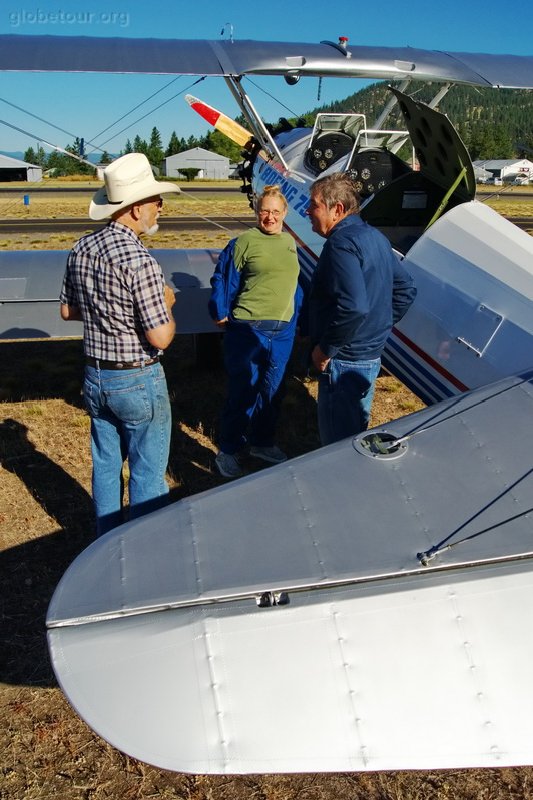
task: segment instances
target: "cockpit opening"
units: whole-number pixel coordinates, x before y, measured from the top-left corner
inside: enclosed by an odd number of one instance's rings
[[[323,113],[317,115],[304,161],[306,168],[315,175],[318,176],[342,158],[353,154],[360,130],[366,128],[366,120],[363,114],[341,114]]]

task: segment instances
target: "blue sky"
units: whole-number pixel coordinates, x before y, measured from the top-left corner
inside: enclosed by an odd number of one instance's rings
[[[234,38],[267,40],[317,42],[324,39],[335,41],[343,34],[352,44],[417,47],[440,50],[525,54],[533,54],[533,5],[521,3],[521,12],[510,6],[507,20],[502,14],[506,6],[493,0],[448,0],[436,11],[429,0],[386,0],[363,4],[350,0],[271,0],[266,4],[240,0],[176,0],[167,3],[160,0],[110,0],[91,2],[4,0],[0,12],[0,33],[202,39],[218,39],[229,35],[231,25]],[[203,135],[209,128],[187,105],[182,96],[189,91],[233,117],[239,112],[223,80],[211,78],[191,89],[194,78],[186,76],[173,81],[170,76],[89,75],[0,73],[0,119],[33,134],[29,137],[0,124],[0,150],[24,150],[43,139],[63,147],[74,139],[70,133],[96,143],[111,152],[119,152],[126,140],[138,134],[147,139],[154,124],[160,130],[165,147],[173,130],[180,136]],[[268,121],[305,112],[317,105],[347,96],[365,85],[359,80],[324,79],[319,102],[317,78],[302,79],[296,87],[288,87],[282,79],[255,78],[254,82],[265,91],[246,84],[254,104]],[[15,104],[64,130],[65,134],[3,102]],[[158,91],[158,95],[130,114],[133,108]]]

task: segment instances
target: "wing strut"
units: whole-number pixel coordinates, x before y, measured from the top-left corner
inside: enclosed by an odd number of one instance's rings
[[[289,168],[274,140],[265,126],[262,120],[242,86],[240,77],[229,76],[225,76],[225,80],[228,86],[258,141],[271,158],[277,158],[284,169],[288,172]]]
[[[373,129],[381,129],[397,102],[396,96],[393,96],[389,101],[379,116],[372,125]],[[427,105],[434,110],[453,85],[452,83],[448,82],[441,87],[437,93]],[[397,153],[407,140],[407,136],[388,148],[392,153]],[[403,81],[399,87],[399,91],[404,95],[412,80],[410,78]]]
[[[385,123],[394,107],[397,103],[397,98],[394,94],[389,100],[381,113],[371,126],[374,129],[380,130]],[[399,91],[405,93],[412,79],[406,79],[400,84]]]
[[[452,83],[448,82],[442,86],[437,94],[432,99],[428,104],[429,108],[435,109],[453,85]]]

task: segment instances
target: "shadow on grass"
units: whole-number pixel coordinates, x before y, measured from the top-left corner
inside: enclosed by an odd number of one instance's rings
[[[46,611],[55,588],[69,564],[94,538],[92,499],[76,480],[29,441],[26,426],[9,417],[0,426],[0,465],[17,476],[34,498],[58,524],[54,533],[24,542],[0,553],[2,631],[0,635],[0,680],[13,685],[56,686],[49,660],[45,629]],[[210,363],[197,363],[193,337],[179,337],[164,355],[164,366],[172,402],[173,432],[169,468],[179,485],[171,491],[170,500],[174,501],[220,485],[223,481],[214,467],[214,441],[225,393],[226,381],[223,365],[210,358]],[[28,399],[63,397],[69,403],[79,407],[83,372],[83,355],[80,341],[17,343],[1,361],[0,373],[10,375],[18,385],[7,394],[12,403]],[[300,361],[297,353],[289,375],[279,426],[279,444],[291,458],[316,448],[318,444],[315,404],[298,372]],[[270,468],[265,463],[247,457],[244,465],[248,473]],[[62,381],[57,376],[60,368],[64,371]],[[42,360],[41,369],[32,367]]]
[[[53,593],[62,575],[73,560],[94,538],[90,533],[63,529],[37,539],[29,541],[0,553],[0,573],[2,577],[2,633],[0,639],[0,680],[6,684],[47,687],[56,685],[48,655],[45,625],[46,612]]]
[[[187,345],[173,346],[165,353],[164,364],[173,411],[173,430],[169,463],[169,472],[177,483],[170,496],[172,501],[218,486],[225,481],[218,473],[214,463],[220,414],[225,400],[227,380],[222,358],[221,341],[217,340],[219,351],[211,350],[207,359],[204,352],[197,354],[192,337]],[[286,389],[278,425],[277,443],[291,458],[316,449],[319,445],[316,417],[316,403],[306,388],[305,377],[307,369],[305,351],[297,344],[287,371]],[[242,464],[246,473],[256,472],[272,466],[251,457],[244,451],[241,455]]]
[[[0,467],[15,474],[50,517],[56,521],[59,527],[55,533],[29,541],[0,553],[0,573],[2,577],[2,631],[0,643],[0,679],[7,683],[31,685],[54,685],[48,658],[45,631],[45,617],[49,601],[61,576],[71,561],[93,539],[92,504],[90,496],[69,474],[36,448],[28,439],[26,426],[13,419],[6,419],[0,425]]]
[[[0,402],[21,402],[29,400],[61,398],[73,406],[82,406],[81,392],[84,364],[83,345],[81,340],[47,340],[43,341],[0,342]]]

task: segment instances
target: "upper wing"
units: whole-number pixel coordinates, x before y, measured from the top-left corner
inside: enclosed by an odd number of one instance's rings
[[[66,324],[59,317],[59,298],[68,251],[8,251],[0,254],[0,339],[7,339],[82,336],[82,323],[70,322]],[[206,311],[210,292],[210,278],[214,271],[219,250],[197,249],[180,250],[154,249],[152,253],[161,265],[167,284],[176,292],[176,301],[173,311],[176,322],[177,333],[191,333],[216,332],[215,326]]]
[[[240,75],[249,74],[353,77],[391,80],[409,78],[427,81],[448,81],[483,86],[514,88],[533,88],[533,56],[525,56],[457,53],[404,47],[342,46],[335,43],[307,43],[213,40],[147,39],[46,36],[2,35],[0,39],[0,70],[29,71],[146,73],[204,75]]]

